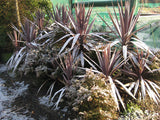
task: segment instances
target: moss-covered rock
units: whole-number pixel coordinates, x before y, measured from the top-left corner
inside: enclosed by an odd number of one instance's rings
[[[117,112],[117,106],[111,93],[111,87],[109,83],[106,83],[106,79],[104,75],[100,74],[94,74],[93,72],[89,71],[88,71],[85,76],[82,80],[72,80],[72,84],[71,86],[67,88],[65,97],[67,98],[68,105],[71,106],[73,112],[76,114],[78,113],[78,118],[88,120],[99,120],[116,119],[118,115]]]

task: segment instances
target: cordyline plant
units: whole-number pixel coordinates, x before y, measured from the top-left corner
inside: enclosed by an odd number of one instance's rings
[[[44,24],[44,18],[45,14],[40,10],[39,9],[36,13],[36,17],[34,18],[35,20],[36,25],[37,24],[39,32],[43,30]]]
[[[131,54],[130,56],[130,60],[132,64],[133,67],[131,68],[128,66],[123,67],[126,69],[122,69],[123,73],[124,73],[130,76],[131,77],[133,77],[134,81],[126,84],[127,88],[133,93],[135,97],[139,97],[141,101],[142,98],[144,101],[147,95],[153,100],[157,103],[160,102],[160,96],[158,90],[160,90],[160,87],[155,83],[147,78],[148,74],[150,74],[154,72],[160,70],[158,69],[151,70],[148,65],[151,61],[148,60],[149,54],[149,53],[146,54],[142,51],[140,52],[139,53],[137,49],[137,54],[136,56]]]
[[[134,14],[135,12],[135,5],[130,11],[130,3],[129,1],[125,1],[125,7],[123,10],[123,4],[122,0],[121,0],[121,4],[118,3],[118,8],[119,18],[118,20],[118,16],[114,7],[113,8],[114,13],[112,14],[108,8],[108,13],[113,24],[114,29],[109,25],[108,24],[99,14],[100,17],[107,26],[114,34],[117,38],[119,40],[114,41],[111,46],[113,46],[117,44],[119,44],[122,51],[122,52],[124,59],[127,59],[127,55],[129,51],[129,49],[133,50],[133,46],[135,45],[136,47],[140,48],[145,51],[149,51],[151,52],[146,44],[139,40],[135,34],[137,32],[144,28],[140,28],[140,29],[134,31],[136,24],[140,15],[140,9],[136,15]]]
[[[12,26],[20,35],[20,40],[17,42],[23,43],[23,46],[13,54],[9,60],[8,60],[7,64],[9,69],[11,70],[12,70],[12,68],[14,73],[15,71],[21,62],[24,62],[26,57],[28,56],[28,50],[30,49],[34,49],[36,48],[38,44],[34,42],[36,38],[36,29],[34,24],[32,23],[27,19],[25,21],[25,25],[23,26],[22,24],[22,31],[18,30],[14,25]]]
[[[75,64],[72,56],[70,52],[68,55],[69,56],[64,56],[64,63],[60,57],[60,64],[59,65],[62,71],[63,71],[64,85],[68,86],[71,85],[71,80],[73,77],[73,70],[75,70],[76,66]]]
[[[120,54],[120,51],[113,50],[115,51],[112,54],[111,49],[110,45],[109,45],[102,51],[102,55],[97,49],[96,53],[98,58],[99,65],[98,66],[100,70],[106,77],[106,82],[109,82],[111,85],[112,92],[116,103],[119,110],[120,110],[119,107],[119,101],[125,110],[125,106],[122,99],[120,94],[118,88],[120,88],[120,86],[131,96],[134,98],[135,98],[131,92],[127,89],[123,83],[115,78],[114,78],[113,74],[117,71],[118,71],[118,69],[122,67],[123,64],[124,66],[124,61]],[[99,72],[100,71],[94,70],[95,72]]]
[[[96,42],[94,41],[89,41],[87,37],[91,36],[90,35],[98,37],[103,38],[97,34],[94,34],[90,33],[92,27],[95,20],[95,18],[89,23],[90,18],[92,10],[92,6],[91,8],[90,6],[86,14],[85,9],[85,5],[79,4],[78,3],[76,7],[75,5],[75,18],[70,10],[68,11],[69,19],[72,27],[71,28],[64,25],[58,22],[56,22],[59,26],[63,28],[67,33],[67,34],[55,42],[56,43],[64,39],[64,38],[68,38],[67,39],[62,47],[59,52],[60,55],[65,49],[66,51],[67,46],[71,45],[70,46],[69,51],[73,51],[72,55],[77,59],[80,59],[81,61],[81,65],[84,66],[84,52],[89,51],[94,45],[92,44]]]
[[[19,40],[20,42],[20,35],[16,32],[18,31],[13,30],[13,33],[9,32],[11,33],[7,33],[9,37],[12,41],[12,43],[16,49],[17,50],[19,45],[18,44]]]
[[[54,87],[56,81],[52,84],[48,90],[47,94],[49,94],[49,96],[51,100],[51,101],[55,100],[55,97],[58,96],[58,98],[54,105],[54,108],[57,109],[58,109],[58,107],[59,103],[63,96],[66,89],[66,87],[70,86],[71,85],[71,81],[73,77],[74,71],[76,69],[76,65],[75,64],[72,56],[70,52],[68,55],[62,56],[65,58],[61,59],[63,58],[60,58],[60,64],[57,60],[57,62],[59,66],[63,72],[63,79],[65,80],[58,80],[65,85],[64,86],[64,87],[59,90],[52,95],[52,94]],[[41,87],[40,88],[41,90]]]
[[[69,19],[67,11],[67,7],[63,5],[61,6],[56,5],[56,7],[53,7],[52,5],[53,12],[50,12],[52,19],[62,24],[63,25],[69,26]]]

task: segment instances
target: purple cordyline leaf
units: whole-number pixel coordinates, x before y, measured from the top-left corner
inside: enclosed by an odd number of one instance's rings
[[[100,69],[99,65],[86,54],[84,53],[85,58],[90,62],[94,67],[97,70],[97,68],[92,63],[94,63]],[[92,62],[92,63],[91,63]]]
[[[74,37],[70,37],[65,43],[58,54],[60,54],[66,47],[73,38]]]
[[[85,20],[86,21],[90,22],[89,21],[89,17],[90,18],[93,7],[93,4],[90,8],[89,6],[89,9],[86,15]]]
[[[112,15],[110,11],[109,10],[108,8],[107,11],[108,9],[108,13],[113,24],[116,29],[117,32],[120,37],[122,38],[122,36],[120,30],[120,26],[118,26],[114,20]],[[111,31],[113,31],[112,28]],[[116,34],[114,35],[118,36]],[[105,23],[106,23],[106,22],[105,21]],[[110,27],[109,26],[109,28],[110,28]],[[117,37],[117,38],[118,38],[119,37]]]
[[[68,85],[68,78],[69,80],[68,76],[65,76],[67,73],[64,75],[63,73],[63,78]]]
[[[48,95],[49,93],[49,98],[51,98],[53,90],[54,87],[56,82],[53,82],[50,86],[47,92]],[[43,85],[43,84],[42,83],[42,85]]]
[[[81,50],[80,57],[82,67],[84,67],[84,56],[82,51]]]
[[[123,45],[122,49],[123,51],[123,55],[125,61],[127,58],[127,45]]]
[[[37,92],[37,96],[44,85],[45,85],[47,81],[45,81],[39,88]]]
[[[114,14],[116,22],[118,25],[119,26],[120,26],[116,12],[114,5],[111,6],[113,6]]]
[[[58,110],[58,106],[60,101],[63,96],[63,94],[66,89],[65,87],[62,88],[56,92],[54,94],[52,98],[51,99],[52,102],[56,95],[58,95],[60,92],[60,94],[57,101],[54,106],[56,110],[57,108]]]
[[[135,99],[136,99],[133,94],[132,94],[128,88],[126,88],[124,84],[118,80],[115,80],[115,82],[116,82],[123,87],[123,88],[129,95]]]
[[[135,66],[133,67],[136,68],[135,65],[138,67],[140,67],[140,65],[135,56],[131,53],[129,53],[130,55],[131,60],[132,58],[131,62],[134,64],[131,64]],[[132,61],[133,59],[133,62]]]
[[[152,85],[156,88],[160,90],[160,87],[153,82],[149,81],[151,84],[152,82]]]
[[[135,86],[135,82],[131,82],[133,83],[130,83],[130,85],[128,89],[129,90],[131,91],[134,87]]]
[[[99,38],[103,40],[108,42],[109,41],[96,33],[90,33],[88,34]]]
[[[72,50],[76,43],[79,38],[80,34],[79,33],[75,35],[73,40],[72,45],[70,49]]]
[[[114,85],[117,97],[119,100],[124,109],[125,110],[126,110],[125,106],[119,92],[115,85]]]
[[[20,63],[21,61],[22,63],[22,60],[26,53],[25,52],[21,53],[21,54],[16,61],[13,71],[14,73],[16,71],[18,66]]]
[[[145,27],[146,26],[142,27],[129,34],[128,32],[128,38],[131,38],[132,40],[132,37],[138,39],[138,37],[134,34],[141,30],[145,28]]]
[[[122,57],[121,58],[119,54],[117,57],[118,58],[114,60],[116,61],[114,61],[112,67],[113,65],[113,69],[117,68],[117,65],[119,69],[121,65],[122,60],[123,62]]]
[[[107,77],[109,75],[110,71],[109,66],[110,62],[111,52],[109,46],[107,47],[106,48],[102,53],[102,57],[104,65],[104,68],[103,68],[106,75]]]
[[[101,53],[96,50],[96,54],[100,65],[101,70],[103,71],[102,69],[103,63],[104,65],[102,58],[100,54]]]
[[[70,14],[69,17],[69,18],[74,29],[78,34],[78,32],[76,28],[76,23],[74,19]]]
[[[116,66],[114,66],[113,70],[109,73],[112,75],[116,70],[117,72],[117,69],[121,68],[124,63],[124,60],[122,61]]]
[[[19,30],[12,24],[11,27],[19,33],[22,38],[25,38],[21,31]],[[22,24],[21,23],[22,29],[23,29],[24,29]],[[24,34],[25,34],[25,33],[24,32]],[[23,30],[22,30],[22,31],[23,31]]]
[[[64,59],[65,57],[64,61],[64,63],[60,57],[60,60],[61,64],[60,64],[57,62],[59,65],[59,66],[63,72],[63,77],[65,81],[64,84],[67,84],[65,83],[70,84],[70,80],[71,80],[73,76],[72,75],[72,71],[74,66],[72,57],[70,53],[69,52],[69,56],[66,57],[65,55]]]
[[[111,72],[111,68],[112,69],[114,64],[115,64],[116,59],[117,61],[117,56],[116,51],[115,49],[110,60],[110,62],[108,68]]]
[[[137,78],[139,76],[133,72],[129,70],[126,70],[122,69],[123,72],[128,75],[133,76]]]
[[[146,64],[146,60],[144,66],[146,68],[148,68],[146,69],[150,72],[152,72],[152,71],[148,65]]]
[[[118,3],[118,10],[120,19],[120,23],[121,27],[119,26],[114,25],[114,26],[116,29],[120,37],[123,38],[123,36],[125,33],[124,19],[126,16],[124,18],[123,7],[124,6],[120,6]],[[117,28],[117,26],[119,28],[119,32]],[[120,31],[121,28],[121,33]],[[127,24],[127,23],[126,22],[126,24]]]
[[[67,31],[72,35],[74,35],[74,34],[69,28],[64,25],[63,25],[60,23],[56,21],[54,22],[63,28]]]
[[[86,45],[84,43],[83,47],[88,51],[91,49]]]
[[[125,13],[124,17],[125,15],[124,19],[124,23],[127,23],[125,24],[124,24],[125,30],[125,34],[128,30],[129,23],[128,25],[129,17],[130,9],[130,5],[128,1],[126,1],[125,8]]]
[[[135,82],[134,95],[135,97],[138,90],[140,80],[139,79]]]
[[[121,42],[120,41],[116,41],[118,40],[114,41],[110,43],[110,47],[112,47],[117,44]]]
[[[66,35],[62,37],[53,43],[54,44],[64,39],[65,38],[69,37],[70,36],[72,35],[70,34],[66,34]]]
[[[85,44],[91,48],[95,47],[94,46],[92,43],[88,42]]]
[[[159,98],[160,98],[159,92],[158,92],[156,88],[159,88],[160,91],[160,87],[158,86],[154,83],[152,81],[146,80],[150,85],[153,89]],[[155,85],[156,85],[156,86],[155,87]]]
[[[111,85],[111,87],[114,99],[116,103],[119,110],[120,110],[119,107],[118,98],[117,97],[115,88],[116,88],[113,82],[113,79],[109,76],[108,75],[108,79]]]
[[[7,62],[6,64],[8,67],[8,69],[12,69],[14,64],[13,62],[14,62],[15,53],[14,53]]]
[[[141,82],[141,86],[142,98],[145,99],[146,94],[145,90],[146,91],[144,79],[141,77],[140,82]]]
[[[135,6],[133,6],[130,13],[129,20],[128,24],[130,25],[132,22],[134,15],[135,10]]]
[[[90,24],[85,34],[89,34],[89,32],[90,32],[92,27],[94,23],[96,18],[94,18],[92,22]]]
[[[121,0],[120,3],[122,12],[124,15],[123,6],[123,1]],[[126,4],[126,1],[125,2]],[[118,2],[118,4],[119,4],[119,3]]]
[[[136,24],[141,13],[140,10],[139,10],[137,14],[133,19],[133,21],[131,25],[130,26],[129,31],[130,29],[129,33],[131,33],[133,30]]]
[[[149,51],[150,54],[154,56],[155,56],[151,51],[147,45],[143,42],[138,39],[134,38],[131,38],[135,40],[136,41],[131,41],[135,46],[143,50],[148,51]]]
[[[158,104],[159,99],[157,95],[156,95],[154,91],[153,93],[153,91],[150,87],[146,81],[144,81],[146,86],[146,90],[150,98],[151,98],[155,101],[154,102]],[[158,101],[157,102],[157,100],[158,100]]]
[[[75,47],[74,46],[72,54],[72,55],[74,59],[77,55],[79,51],[78,48],[78,47],[76,44]]]
[[[16,55],[14,59],[15,61],[16,62],[20,55],[21,56],[22,55],[26,48],[27,47],[22,47],[18,52],[17,54],[16,52]]]

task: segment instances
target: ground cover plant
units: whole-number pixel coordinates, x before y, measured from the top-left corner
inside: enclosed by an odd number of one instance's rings
[[[109,109],[104,109],[103,105],[108,107],[110,103],[106,103],[105,98],[108,99],[108,97],[113,100],[113,108],[117,111],[126,111],[126,104],[128,100],[136,101],[142,98],[143,102],[148,97],[158,105],[160,97],[159,92],[160,88],[153,79],[150,79],[148,75],[159,70],[159,68],[152,70],[153,58],[159,59],[151,52],[148,46],[136,37],[135,33],[141,29],[133,31],[138,19],[140,15],[140,11],[134,16],[134,6],[130,12],[130,5],[127,0],[123,6],[122,2],[118,4],[119,20],[114,9],[114,18],[111,12],[108,12],[114,26],[109,26],[105,20],[104,21],[100,15],[98,15],[104,22],[110,31],[104,31],[108,37],[111,30],[115,36],[115,41],[110,41],[103,37],[101,33],[92,33],[92,27],[96,18],[89,22],[93,6],[89,7],[87,13],[85,6],[82,4],[75,5],[75,16],[70,9],[64,6],[60,6],[53,7],[53,10],[49,13],[52,17],[50,25],[43,26],[43,14],[37,11],[37,18],[35,22],[33,22],[26,20],[25,24],[21,31],[15,27],[14,28],[20,35],[19,41],[17,35],[14,31],[14,37],[10,34],[10,38],[14,41],[15,45],[18,49],[9,60],[7,63],[8,69],[14,72],[23,71],[26,73],[36,73],[38,78],[39,76],[44,75],[51,79],[52,83],[48,89],[47,95],[49,95],[51,102],[55,101],[54,108],[58,109],[62,99],[64,97],[70,108],[68,110],[76,109],[74,114],[79,113],[78,117],[82,116],[85,119],[112,119],[116,116],[114,112]],[[53,89],[55,88],[56,82],[60,83],[62,87],[53,93]],[[43,84],[39,88],[38,93],[46,83],[45,79]],[[93,60],[91,54],[91,53],[95,55]],[[108,111],[114,114],[113,115],[109,115]],[[102,113],[106,113],[106,116],[103,116]],[[69,105],[69,103],[74,103],[74,105]],[[25,44],[20,44],[19,42],[23,42]],[[90,73],[86,73],[86,71],[91,71]],[[93,106],[96,108],[92,111]],[[83,88],[83,92],[79,91]],[[99,114],[91,114],[96,112]],[[98,101],[99,98],[102,101]]]

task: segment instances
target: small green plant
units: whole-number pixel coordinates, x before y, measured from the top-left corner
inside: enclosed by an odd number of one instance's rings
[[[144,114],[142,110],[141,111],[141,106],[137,105],[139,104],[134,103],[131,101],[129,101],[126,106],[126,110],[123,114],[123,119],[135,119],[133,120],[138,119],[136,120],[143,119],[144,118]],[[122,119],[122,115],[120,119],[121,120]]]

